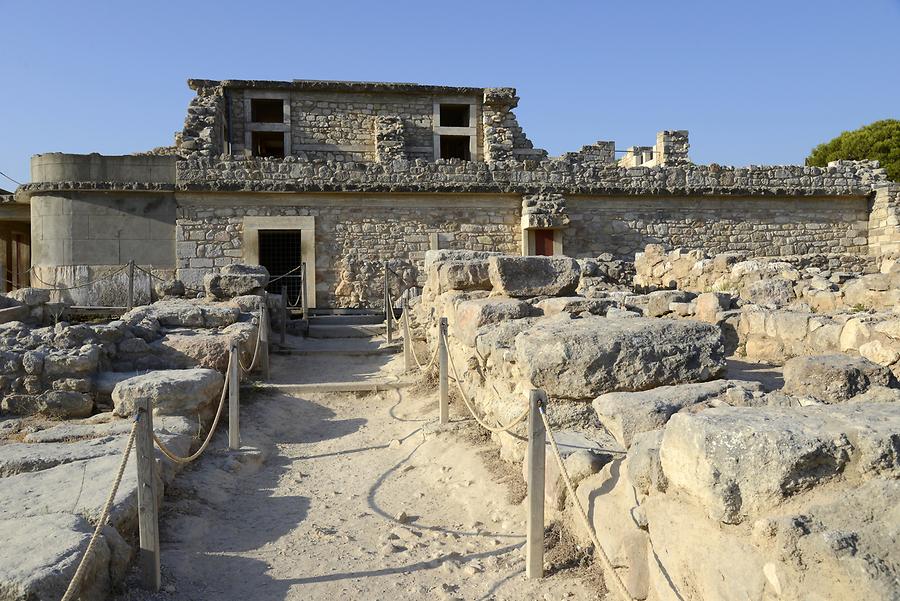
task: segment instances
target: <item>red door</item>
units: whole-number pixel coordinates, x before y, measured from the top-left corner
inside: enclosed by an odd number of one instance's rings
[[[534,230],[535,248],[535,254],[539,256],[552,256],[554,253],[554,231],[549,229],[539,229]]]

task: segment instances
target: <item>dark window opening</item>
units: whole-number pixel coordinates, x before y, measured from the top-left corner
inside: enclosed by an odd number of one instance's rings
[[[269,271],[271,279],[282,276],[280,280],[270,283],[267,287],[267,291],[274,294],[281,294],[283,286],[287,288],[287,299],[289,306],[296,306],[302,303],[300,296],[302,281],[301,270],[297,268],[301,265],[301,230],[260,230],[258,234],[259,254],[259,264]]]
[[[554,256],[554,230],[546,229],[538,229],[534,231],[535,251],[535,255],[540,256]]]
[[[440,126],[445,127],[469,127],[470,114],[469,112],[470,106],[466,104],[440,104]]]
[[[254,131],[252,134],[252,156],[284,158],[285,154],[284,137],[284,132],[274,132]]]
[[[445,159],[456,158],[466,160],[471,160],[470,155],[470,136],[460,136],[442,135],[440,138],[440,158]]]
[[[281,99],[251,99],[251,121],[257,123],[284,123],[284,101]]]

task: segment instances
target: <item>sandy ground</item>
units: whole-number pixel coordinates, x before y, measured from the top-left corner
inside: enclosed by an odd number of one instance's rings
[[[436,426],[437,400],[427,387],[380,393],[291,395],[256,392],[242,395],[242,452],[225,452],[224,427],[207,456],[184,471],[167,491],[161,517],[163,591],[153,595],[135,589],[134,572],[120,601],[159,599],[209,600],[392,599],[603,599],[602,577],[564,533],[548,532],[550,576],[537,582],[524,579],[524,518],[521,475],[497,458],[495,449],[469,424],[442,432]],[[348,364],[337,358],[273,357],[273,379],[280,381],[345,381],[373,375],[397,376],[401,360],[398,356],[355,358]]]

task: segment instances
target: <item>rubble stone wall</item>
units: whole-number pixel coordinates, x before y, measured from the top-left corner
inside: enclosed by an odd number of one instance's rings
[[[243,255],[243,220],[245,216],[311,216],[315,218],[316,254],[316,300],[319,307],[380,306],[382,297],[382,263],[387,259],[408,284],[424,284],[424,253],[431,248],[432,239],[436,234],[440,248],[492,250],[518,254],[520,247],[520,198],[512,196],[447,196],[311,195],[270,195],[263,197],[228,195],[205,196],[180,194],[176,229],[179,276],[189,285],[204,273],[227,264],[241,262]]]
[[[734,251],[754,256],[803,254],[819,252],[865,254],[868,248],[868,214],[866,198],[698,198],[694,197],[662,198],[658,197],[622,198],[569,196],[568,213],[572,222],[564,235],[564,249],[567,255],[579,257],[596,256],[607,251],[621,258],[632,258],[649,243],[660,243],[666,246],[703,249],[711,253]]]

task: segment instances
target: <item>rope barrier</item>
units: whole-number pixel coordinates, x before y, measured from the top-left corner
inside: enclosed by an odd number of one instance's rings
[[[431,358],[426,366],[423,366],[418,357],[412,344],[412,339],[409,343],[412,356],[416,364],[421,371],[428,371],[434,364],[437,359],[439,350],[439,346],[437,344]],[[411,326],[409,322],[409,318],[408,311],[404,311],[403,318],[405,320],[407,332],[411,332]]]
[[[180,457],[170,450],[159,438],[154,431],[153,436],[153,440],[162,453],[168,458],[173,461],[180,464],[187,464],[197,459],[206,449],[210,443],[220,419],[229,387],[229,379],[226,375],[218,407],[212,424],[206,438],[198,450],[190,456],[184,457]],[[232,363],[235,359],[234,355],[230,355],[226,374],[231,373]]]
[[[457,388],[466,406],[478,424],[487,430],[493,433],[500,433],[509,431],[527,418],[530,409],[526,407],[525,411],[521,414],[509,424],[505,426],[497,426],[493,427],[487,424],[478,416],[473,407],[470,400],[461,385],[461,380],[452,357],[452,354],[448,352],[447,355],[451,369],[453,373],[453,378]],[[447,344],[448,340],[444,336],[444,343]]]
[[[303,268],[303,264],[302,263],[296,267],[288,272],[273,278],[269,280],[269,285],[284,278]]]
[[[150,271],[143,268],[138,265],[135,265],[135,268],[149,276],[150,278],[158,281],[162,283],[167,283],[167,280],[155,274]],[[189,287],[185,285],[184,289],[186,293],[204,293],[205,295],[205,290],[202,289]]]
[[[51,291],[65,291],[88,287],[111,278],[124,271],[128,266],[124,265],[117,270],[109,274],[82,284],[77,284],[72,286],[64,287],[57,286],[56,284],[51,284],[45,281],[31,268],[29,270],[34,278],[43,285],[48,286]]]
[[[257,333],[255,347],[252,359],[249,366],[245,366],[243,362],[240,358],[240,352],[238,349],[238,360],[241,368],[245,374],[249,374],[254,368],[256,366],[260,348],[261,335],[260,328],[264,325],[260,322],[257,328]]]
[[[547,416],[543,407],[540,407],[539,413],[544,425],[550,445],[559,468],[569,495],[573,500],[575,506],[590,535],[595,548],[600,557],[606,571],[612,574],[615,587],[621,598],[627,601],[635,601],[625,586],[602,547],[593,525],[588,517],[586,512],[577,496],[556,442]]]
[[[61,601],[72,601],[76,596],[87,565],[87,559],[92,553],[100,534],[108,519],[110,511],[119,487],[133,446],[137,431],[138,419],[136,414],[119,468],[107,499],[88,545],[70,582]]]

